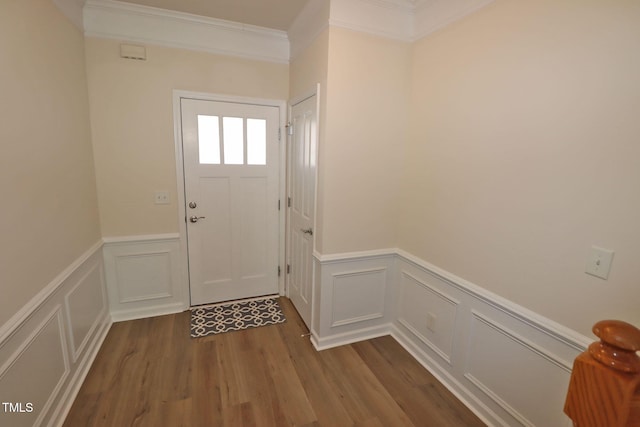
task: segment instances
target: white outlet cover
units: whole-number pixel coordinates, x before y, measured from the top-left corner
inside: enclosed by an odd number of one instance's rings
[[[607,280],[609,274],[614,253],[614,251],[594,246],[590,249],[585,270],[586,273]]]
[[[156,191],[155,194],[155,204],[168,204],[170,203],[169,198],[169,192],[167,191]]]

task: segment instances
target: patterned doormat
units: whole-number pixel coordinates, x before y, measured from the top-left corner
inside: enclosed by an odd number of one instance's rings
[[[277,302],[277,298],[271,297],[272,298],[236,301],[232,302],[212,305],[195,307],[191,309],[191,338],[203,337],[208,335],[240,330],[274,324],[283,323],[286,319]]]

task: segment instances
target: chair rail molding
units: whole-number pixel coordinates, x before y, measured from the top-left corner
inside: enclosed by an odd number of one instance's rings
[[[338,254],[314,253],[315,283],[311,339],[316,349],[321,350],[383,335],[391,335],[489,426],[570,426],[570,420],[562,411],[571,371],[571,361],[586,348],[590,340],[582,335],[433,265],[403,250],[393,248]]]
[[[102,252],[102,241],[96,243],[62,272],[13,316],[0,330],[0,391],[3,401],[32,408],[31,412],[14,413],[5,410],[0,412],[0,425],[23,426],[58,426],[62,424],[111,325],[105,286]]]

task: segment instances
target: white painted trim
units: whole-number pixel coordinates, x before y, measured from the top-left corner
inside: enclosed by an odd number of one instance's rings
[[[320,123],[322,118],[321,113],[321,106],[320,102],[321,98],[321,83],[316,83],[314,88],[311,89],[299,96],[293,99],[289,102],[288,115],[290,121],[292,114],[292,108],[298,104],[314,96],[316,97],[316,147],[315,157],[317,162],[319,161],[320,133],[321,126]],[[319,186],[318,173],[318,168],[316,167],[314,179],[315,184],[314,193],[314,202],[313,212],[314,218],[313,229],[317,234],[318,230],[317,226],[318,190]],[[313,240],[313,256],[316,257],[316,237]],[[290,137],[286,139],[290,143],[291,139]],[[291,195],[287,192],[287,196]]]
[[[449,0],[445,1],[431,0],[332,0],[329,20],[330,26],[342,28],[406,42],[412,42],[427,36],[432,33],[477,11],[495,0]]]
[[[350,262],[362,259],[370,259],[382,257],[386,257],[397,254],[397,249],[389,249],[383,249],[362,251],[345,253],[328,254],[324,255],[314,250],[313,255],[321,264]]]
[[[406,42],[413,42],[473,13],[495,0],[450,0],[446,1],[418,0],[311,0],[294,21],[288,32],[206,17],[113,0],[87,0],[82,11],[82,0],[53,0],[60,10],[81,30],[84,26],[85,36],[112,39],[220,54],[276,63],[287,63],[307,48],[329,27],[336,27]]]
[[[396,317],[399,323],[401,324],[410,331],[422,342],[443,359],[447,364],[451,365],[451,355],[442,350],[440,347],[430,340],[417,330],[405,319],[403,317],[401,313],[397,313]],[[460,301],[435,288],[436,287],[431,286],[412,274],[403,271],[398,274],[405,277],[432,294],[437,296],[454,307],[457,314],[460,303]]]
[[[228,21],[112,0],[87,0],[84,9],[85,36],[140,42],[169,47],[201,51],[217,54],[236,56],[250,59],[280,63],[289,63],[289,43],[287,32]]]
[[[569,375],[573,358],[586,349],[592,340],[561,325],[399,249],[390,248],[375,250],[325,255],[314,251],[314,258],[319,267],[318,285],[321,291],[314,294],[318,299],[320,320],[317,328],[312,328],[311,342],[319,350],[390,334],[446,387],[489,426],[530,425],[531,406],[520,401],[507,402],[509,385],[496,378],[497,384],[483,383],[488,378],[476,378],[474,369],[469,370],[469,361],[474,360],[472,345],[482,345],[480,341],[487,331],[476,327],[483,324],[498,332],[502,344],[509,343],[509,351],[526,351],[536,362],[537,369],[550,369],[554,372]],[[391,274],[387,281],[389,289],[382,318],[363,318],[361,322],[348,322],[344,325],[331,323],[332,301],[331,280],[337,275],[347,275],[351,272],[374,268],[379,263],[387,264]],[[402,305],[401,278],[406,276],[414,279],[432,293],[421,297],[428,301],[438,297],[438,304],[451,304],[455,308],[453,326],[433,331],[435,340],[423,334],[423,327],[412,324],[420,315],[419,307]],[[559,382],[541,382],[536,386],[540,389],[557,392]],[[350,302],[346,302],[347,311],[341,309],[342,317],[352,320],[361,315],[355,303],[352,318],[348,310]],[[442,338],[449,340],[450,352],[444,352],[437,343]],[[545,401],[545,407],[558,406],[558,399],[553,397]],[[496,354],[509,361],[511,355],[498,348]],[[562,413],[554,411],[554,419],[564,425]],[[526,400],[528,395],[525,390],[520,398]],[[414,319],[410,324],[404,319]]]
[[[487,304],[557,340],[578,351],[584,351],[591,343],[592,339],[532,311],[496,294],[425,261],[401,249],[394,248],[331,254],[323,254],[317,251],[313,253],[314,258],[322,265],[345,263],[370,259],[383,258],[392,256],[399,260],[404,261],[431,274],[457,289]]]
[[[400,259],[405,261],[427,271],[462,291],[481,300],[490,305],[519,320],[564,343],[577,350],[583,351],[593,340],[534,312],[510,301],[471,282],[457,276],[400,249],[395,249],[396,254]]]
[[[47,388],[46,400],[36,410],[34,425],[61,426],[68,411],[72,404],[111,325],[105,290],[101,251],[103,243],[99,241],[90,248],[66,268],[2,327],[3,331],[0,341],[0,377],[5,378],[11,369],[20,369],[25,371],[18,374],[26,375],[35,368],[20,362],[20,357],[28,352],[37,339],[46,331],[56,331],[56,347],[60,345],[61,374],[51,389]],[[73,341],[74,328],[88,326],[74,324],[75,318],[68,296],[82,284],[98,288],[102,299],[102,307],[93,320],[76,351]],[[42,357],[45,362],[50,355],[37,353],[29,356],[26,360],[32,363],[39,363],[34,358]]]
[[[137,308],[111,311],[111,317],[113,322],[119,322],[153,317],[171,314],[180,313],[187,309],[182,302],[174,303],[169,304],[157,305],[150,307]]]
[[[61,403],[52,414],[51,419],[56,421],[50,424],[57,427],[62,427],[66,418],[85,379],[88,374],[93,363],[113,323],[109,316],[108,321],[103,323],[93,338],[91,346],[80,362],[76,371],[71,380],[70,385],[64,392],[61,397]]]
[[[422,343],[428,347],[441,358],[449,365],[452,365],[451,359],[450,355],[441,350],[438,346],[427,338],[421,333],[417,330],[407,321],[401,317],[397,321],[404,327],[419,339]]]
[[[102,263],[98,262],[93,266],[84,274],[77,281],[69,290],[65,295],[64,298],[66,313],[66,323],[69,331],[73,330],[71,314],[72,315],[70,304],[70,296],[75,290],[79,288],[90,275],[96,271],[102,277],[104,277],[104,272],[102,267]],[[70,351],[72,352],[72,362],[76,363],[78,359],[83,353],[90,340],[102,319],[98,316],[93,324],[84,339],[76,348],[76,345],[73,333],[69,334]],[[106,315],[108,312],[108,298],[103,285],[101,289],[101,295],[105,304],[104,310]]]
[[[335,307],[335,299],[337,279],[348,277],[356,277],[363,276],[375,273],[383,273],[385,280],[387,277],[388,269],[385,265],[384,267],[369,268],[344,271],[332,274],[332,281],[331,283],[332,289],[331,293],[334,299],[333,303],[331,304],[332,314],[330,327],[333,328],[367,321],[382,318],[385,316],[385,299],[387,287],[387,282],[386,279],[382,291],[381,311],[371,313],[340,320],[333,320],[336,318]]]
[[[493,420],[500,419],[493,411],[471,393],[453,376],[441,367],[437,362],[421,349],[402,331],[393,324],[390,329],[390,335],[409,353],[442,384],[459,400],[486,424],[489,426],[494,426]],[[484,414],[491,414],[491,420]]]
[[[36,295],[0,328],[0,345],[11,337],[23,323],[27,321],[32,316],[36,309],[52,296],[69,277],[76,270],[93,255],[102,248],[102,241],[98,241],[70,265],[57,276],[44,288]]]
[[[181,235],[173,233],[144,236],[127,236],[107,238],[103,249],[105,272],[111,317],[116,321],[128,320],[180,312],[188,308],[188,279],[185,274],[187,267],[183,265],[182,258],[186,252],[182,250]],[[156,283],[156,273],[150,273],[156,267],[152,267],[158,260],[165,271],[158,273],[164,282]],[[130,259],[139,259],[132,269],[119,270]],[[138,288],[129,285],[132,283],[139,284]]]
[[[296,58],[299,54],[312,45],[315,40],[329,27],[329,0],[309,0],[306,5],[296,18],[287,32],[290,43],[290,60]],[[291,105],[296,105],[292,101]]]
[[[490,4],[495,0],[450,0],[446,1],[418,0],[311,0],[294,21],[288,32],[196,15],[112,0],[87,0],[82,11],[82,0],[53,0],[60,10],[81,30],[84,26],[85,36],[112,39],[227,55],[268,62],[287,63],[308,47],[330,26],[347,29],[405,42],[414,42]]]
[[[518,344],[560,368],[568,373],[571,373],[573,361],[563,360],[560,356],[552,354],[514,331],[477,311],[472,309],[471,312],[474,318]]]
[[[286,138],[284,130],[288,118],[286,101],[282,100],[261,98],[246,97],[223,94],[178,90],[173,90],[174,147],[176,164],[176,172],[178,207],[179,211],[178,220],[179,233],[177,237],[180,243],[183,284],[183,293],[186,297],[187,308],[191,305],[188,270],[189,266],[187,239],[186,208],[184,172],[184,162],[182,146],[182,132],[181,99],[191,99],[222,102],[228,102],[275,107],[279,109],[279,125],[282,130],[282,138],[279,142],[280,146],[279,199],[284,201],[286,197]],[[281,208],[278,216],[279,220],[279,259],[278,263],[281,267],[281,272],[286,270],[282,267],[286,261],[285,246],[286,210]],[[278,279],[279,295],[285,295],[285,274],[281,274]]]
[[[414,21],[415,30],[410,41],[415,41],[425,37],[449,25],[470,15],[494,2],[494,0],[448,0],[447,2],[437,1],[425,1],[416,7]]]
[[[397,2],[376,0],[331,0],[329,23],[331,27],[337,27],[370,34],[386,38],[404,41],[412,40],[414,32],[414,15],[412,6]]]
[[[364,328],[354,331],[337,334],[332,335],[328,337],[321,337],[314,332],[311,334],[311,341],[315,348],[319,351],[350,344],[366,340],[389,335],[392,325],[390,324],[385,324],[379,326]]]
[[[179,233],[168,233],[164,234],[144,235],[124,236],[103,237],[103,241],[105,245],[109,245],[126,244],[133,242],[151,242],[171,240],[179,239],[180,236]]]

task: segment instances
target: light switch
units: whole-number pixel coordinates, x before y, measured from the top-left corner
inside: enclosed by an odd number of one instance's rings
[[[608,277],[614,253],[612,250],[605,249],[594,246],[590,250],[585,271],[588,274],[607,280]]]

